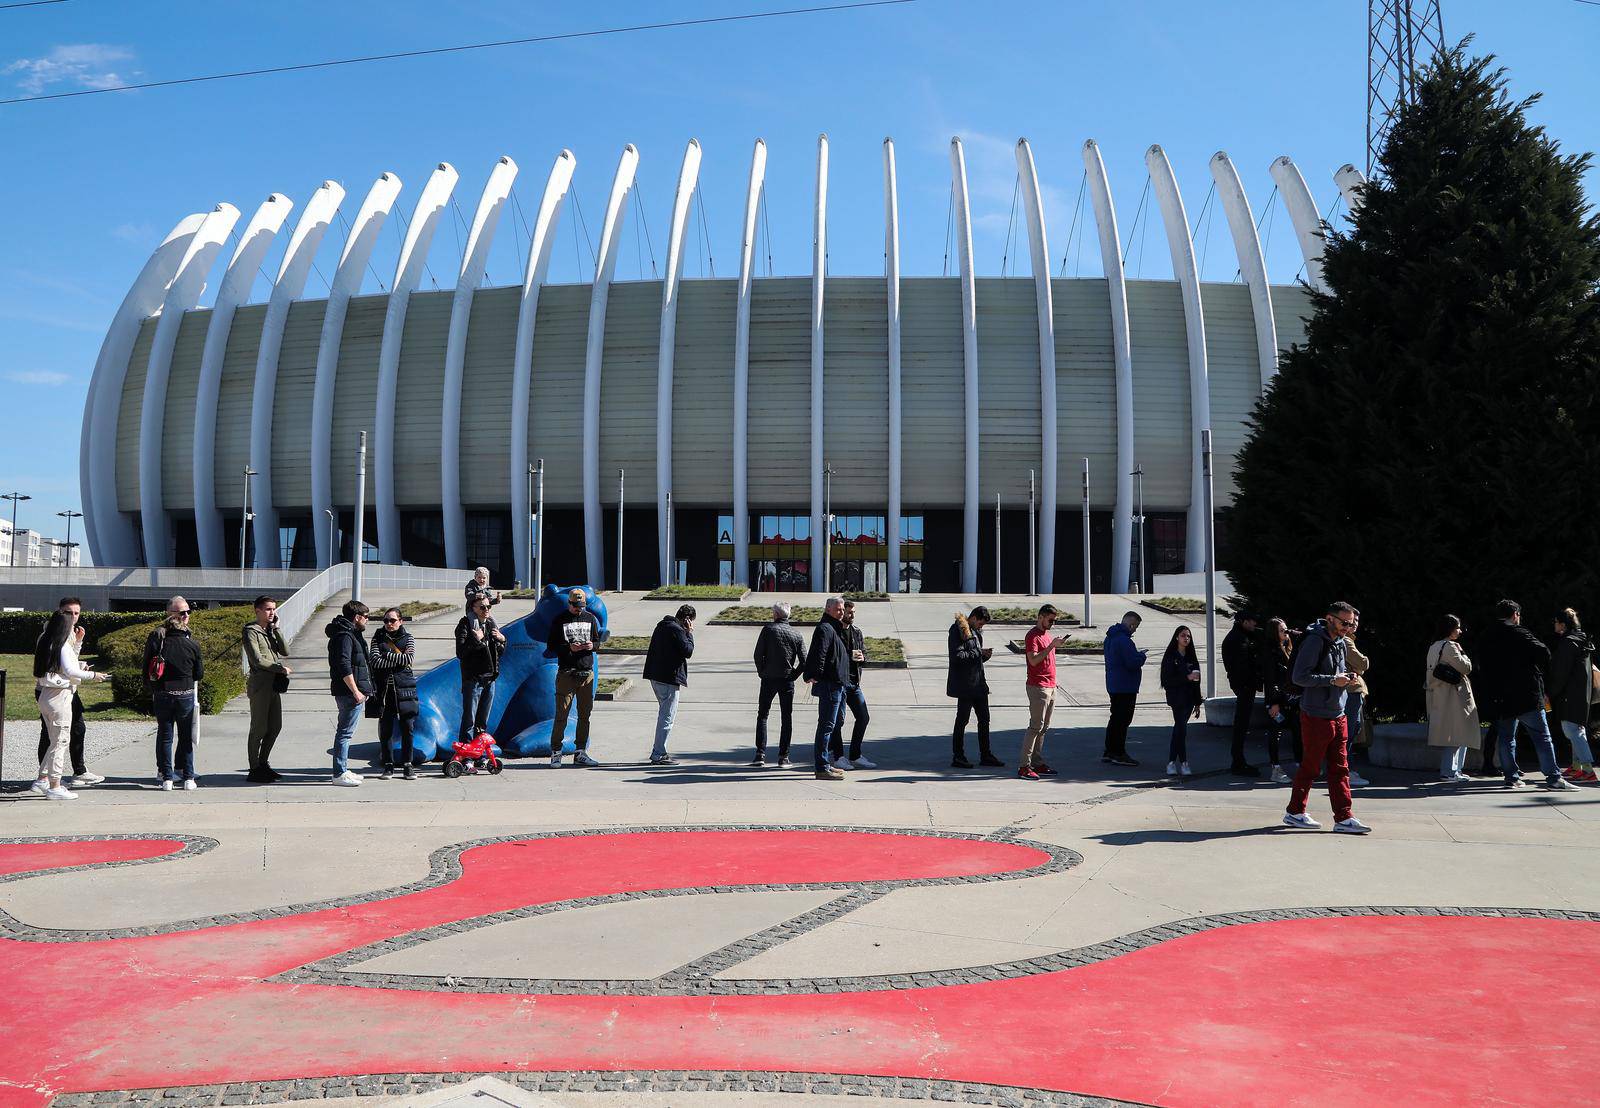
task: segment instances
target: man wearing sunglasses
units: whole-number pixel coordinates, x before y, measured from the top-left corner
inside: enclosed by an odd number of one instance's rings
[[[1295,656],[1291,681],[1302,688],[1301,724],[1304,753],[1297,772],[1283,823],[1296,828],[1315,829],[1321,826],[1305,812],[1311,787],[1326,758],[1330,801],[1334,812],[1336,833],[1367,834],[1371,828],[1353,816],[1348,755],[1348,726],[1346,704],[1348,687],[1356,680],[1349,670],[1345,638],[1356,628],[1355,609],[1344,601],[1331,604],[1325,617],[1308,627]]]
[[[586,595],[581,588],[572,588],[567,595],[567,609],[553,619],[547,638],[547,653],[555,657],[557,665],[555,712],[551,732],[551,766],[561,766],[566,723],[574,701],[577,705],[574,766],[599,766],[587,751],[596,675],[595,649],[604,637],[596,616],[586,608]]]
[[[172,791],[180,779],[184,790],[193,790],[198,787],[194,758],[194,733],[197,710],[196,686],[203,678],[203,657],[189,630],[190,604],[181,596],[174,596],[168,602],[164,622],[147,637],[143,658],[143,673],[151,694],[153,710],[157,723],[157,780],[162,791]],[[174,761],[174,730],[177,736],[176,765]]]
[[[488,598],[480,595],[467,603],[467,612],[458,623],[455,633],[456,656],[460,663],[462,712],[458,732],[458,741],[470,741],[479,731],[486,731],[493,700],[493,686],[498,676],[499,662],[506,640],[489,614],[491,605]]]

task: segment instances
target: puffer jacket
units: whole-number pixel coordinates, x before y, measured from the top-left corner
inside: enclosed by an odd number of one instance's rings
[[[350,690],[344,680],[345,676],[352,676],[359,691],[369,697],[374,696],[375,690],[369,667],[367,645],[364,636],[351,620],[340,613],[324,628],[328,639],[328,656],[330,676],[330,692],[334,697],[350,696]]]
[[[758,636],[753,655],[754,664],[759,676],[764,680],[792,682],[798,677],[803,667],[806,643],[787,621],[774,620],[764,626]]]

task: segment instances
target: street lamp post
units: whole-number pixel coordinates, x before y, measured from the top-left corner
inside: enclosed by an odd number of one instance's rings
[[[324,509],[324,513],[329,519],[329,537],[330,567],[337,562],[338,556],[337,529],[337,514],[331,509]]]
[[[77,545],[71,542],[72,521],[77,518],[82,518],[83,513],[70,509],[56,513],[58,517],[62,517],[67,520],[66,529],[66,537],[65,544],[68,549],[68,562],[70,568],[70,549]]]
[[[1146,570],[1145,521],[1142,481],[1144,473],[1141,462],[1132,473],[1136,480],[1136,494],[1138,573],[1135,584],[1135,595],[1142,595],[1144,591],[1144,581]]]
[[[1029,477],[1028,511],[1029,529],[1029,575],[1028,596],[1037,596],[1037,531],[1035,489],[1035,471],[1030,468]]]
[[[1216,621],[1212,446],[1211,429],[1205,428],[1202,433],[1204,532],[1204,567],[1205,575],[1207,654],[1207,697],[1216,696]]]
[[[1082,525],[1083,557],[1083,626],[1088,627],[1093,626],[1091,611],[1091,519],[1089,489],[1089,459],[1085,456],[1082,467]]]
[[[533,590],[536,603],[542,589],[542,527],[544,519],[543,505],[544,491],[544,470],[543,459],[539,458],[535,467],[530,467],[530,475],[534,483],[533,493],[530,497],[535,506],[534,526],[530,530],[530,538],[534,545],[528,559],[533,575]]]
[[[1002,523],[1001,502],[1001,495],[998,491],[996,495],[995,520],[995,546],[996,554],[995,577],[995,592],[998,596],[1002,591],[1001,568],[1001,527]]]
[[[364,550],[364,524],[367,445],[367,431],[358,431],[356,498],[354,523],[353,560],[351,583],[351,598],[359,602],[362,597]]]
[[[247,542],[248,533],[251,516],[249,509],[249,480],[258,473],[247,464],[243,469],[242,513],[240,535],[240,584],[243,585],[245,581]]]
[[[617,536],[617,573],[616,586],[618,590],[623,589],[623,573],[624,563],[623,556],[625,480],[625,469],[619,469],[618,478],[618,513]],[[670,534],[670,491],[667,496],[669,536]]]
[[[6,499],[12,501],[11,526],[12,542],[10,560],[11,567],[15,567],[17,541],[16,534],[17,509],[19,502],[31,500],[31,496],[15,491],[0,495],[0,499]]]
[[[831,511],[831,481],[836,471],[829,461],[824,467],[825,489],[823,521],[822,519],[824,560],[822,577],[823,593],[832,592],[831,579],[831,551],[833,532],[833,515]]]

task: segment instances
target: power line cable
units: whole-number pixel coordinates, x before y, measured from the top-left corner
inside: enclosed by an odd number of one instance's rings
[[[68,2],[65,0],[17,0],[17,2],[0,3],[0,10],[7,10],[37,7]]]
[[[397,52],[137,83],[98,89],[85,89],[12,98],[0,101],[0,106],[89,96],[115,92],[139,90],[305,71],[351,65],[459,53],[504,47],[549,43],[647,31],[722,24],[801,15],[821,14],[915,3],[919,0],[856,0],[856,2],[648,23]],[[33,4],[59,2],[63,0],[25,0]]]
[[[1020,172],[1014,176],[1014,188],[1002,261],[1001,272],[1002,277],[1007,276],[1007,265],[1011,248],[1017,203],[1020,187]]]
[[[1060,276],[1065,277],[1068,258],[1072,251],[1073,240],[1077,229],[1086,182],[1087,170],[1083,170],[1080,179],[1080,186],[1074,206],[1074,213],[1073,220],[1066,245],[1064,249]]]

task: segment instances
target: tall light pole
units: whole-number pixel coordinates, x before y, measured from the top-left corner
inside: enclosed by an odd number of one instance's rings
[[[1083,572],[1083,626],[1088,627],[1093,626],[1091,612],[1091,520],[1089,490],[1089,459],[1084,456],[1082,467],[1082,510]]]
[[[0,499],[6,499],[12,501],[11,527],[12,543],[10,561],[11,568],[15,566],[17,541],[16,536],[17,507],[19,502],[31,500],[31,496],[15,491],[0,495]]]
[[[827,593],[832,592],[831,579],[831,551],[833,531],[833,516],[831,510],[831,482],[836,471],[830,462],[824,465],[823,473],[825,483],[823,525],[823,545],[824,557],[822,581],[822,592]]]
[[[336,563],[338,558],[337,525],[337,514],[331,509],[324,509],[324,513],[329,517],[329,538],[330,566]]]
[[[617,573],[616,586],[619,591],[623,588],[623,569],[624,565],[623,554],[625,483],[625,469],[619,469],[618,478],[618,512],[617,535]],[[670,509],[670,491],[667,499],[669,535],[671,522]],[[670,557],[670,539],[669,541],[669,559]]]
[[[82,518],[83,513],[70,509],[56,513],[58,516],[67,519],[65,545],[69,549],[68,558],[70,565],[70,550],[74,545],[71,540],[72,521],[78,518]]]
[[[529,553],[528,563],[533,574],[533,591],[536,603],[542,589],[542,538],[544,483],[544,468],[543,459],[539,458],[535,466],[530,467],[530,475],[534,483],[530,500],[535,506],[535,516],[530,533],[530,540],[533,544],[533,549]]]
[[[247,540],[251,514],[248,507],[249,499],[250,478],[258,474],[248,464],[243,467],[243,481],[242,510],[240,534],[240,584],[244,585],[246,566]]]
[[[1207,661],[1207,697],[1215,696],[1216,644],[1215,566],[1212,456],[1211,431],[1207,428],[1202,430],[1204,537],[1204,559],[1206,607]]]
[[[1145,518],[1142,483],[1144,473],[1141,462],[1132,473],[1136,481],[1136,496],[1138,571],[1135,590],[1136,595],[1142,595],[1144,591],[1144,580],[1146,572]]]
[[[1037,533],[1035,487],[1035,471],[1030,468],[1029,475],[1028,513],[1029,527],[1029,576],[1028,595],[1037,596]]]
[[[996,554],[995,577],[995,592],[998,596],[1002,591],[1001,578],[1001,525],[1002,521],[1001,506],[1001,495],[998,491],[996,495],[995,520],[995,548]]]
[[[359,431],[358,436],[356,498],[354,525],[353,560],[351,595],[353,600],[360,601],[362,596],[363,548],[367,446],[367,431]]]

